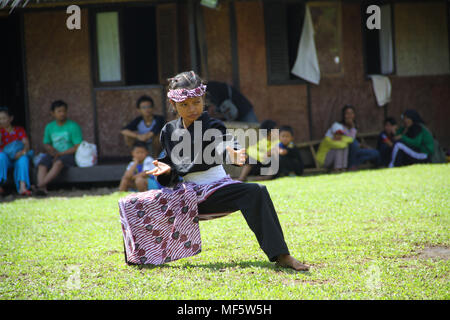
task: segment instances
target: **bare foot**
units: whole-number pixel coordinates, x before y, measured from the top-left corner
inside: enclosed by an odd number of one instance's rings
[[[281,267],[291,268],[297,271],[308,271],[309,267],[308,266],[301,263],[293,257],[290,255],[285,254],[283,255],[278,256],[276,264]]]

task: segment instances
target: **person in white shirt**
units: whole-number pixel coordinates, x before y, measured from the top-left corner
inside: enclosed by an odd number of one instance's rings
[[[160,186],[154,177],[146,175],[146,171],[154,169],[155,167],[153,163],[154,159],[148,155],[148,151],[146,147],[146,143],[141,141],[134,142],[134,144],[131,152],[133,159],[128,165],[119,185],[119,191],[123,191],[136,190],[140,192],[146,191],[152,189],[159,189]]]

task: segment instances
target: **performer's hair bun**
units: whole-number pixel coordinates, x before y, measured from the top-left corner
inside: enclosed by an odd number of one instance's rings
[[[193,89],[198,87],[202,84],[206,84],[206,82],[202,79],[193,71],[188,71],[180,73],[173,77],[168,79],[169,83],[168,88],[169,90],[178,89]]]

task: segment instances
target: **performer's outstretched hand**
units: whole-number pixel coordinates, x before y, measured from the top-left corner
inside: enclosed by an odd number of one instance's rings
[[[158,176],[164,174],[170,174],[171,170],[171,167],[165,163],[161,162],[157,161],[159,160],[154,160],[153,163],[154,164],[156,168],[153,169],[149,171],[146,171],[146,174],[151,175]]]
[[[247,156],[245,151],[247,151],[245,149],[235,150],[233,149],[229,146],[226,147],[226,148],[229,154],[231,160],[233,164],[241,166],[245,164],[246,158]]]

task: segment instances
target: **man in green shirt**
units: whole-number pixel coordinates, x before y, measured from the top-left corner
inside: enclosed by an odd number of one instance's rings
[[[82,140],[82,134],[80,126],[75,122],[67,118],[67,104],[61,100],[57,100],[52,103],[51,108],[51,113],[55,120],[47,124],[45,128],[43,142],[46,153],[38,164],[37,185],[36,195],[47,195],[47,185],[58,176],[64,167],[76,166],[74,156],[76,151]]]

